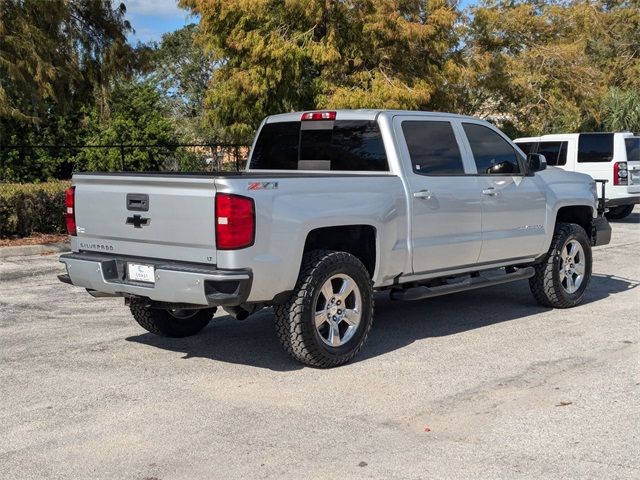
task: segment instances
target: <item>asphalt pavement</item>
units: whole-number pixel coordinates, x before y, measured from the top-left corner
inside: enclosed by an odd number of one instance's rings
[[[571,310],[549,310],[534,303],[526,281],[412,303],[391,302],[386,294],[377,294],[374,326],[367,347],[353,363],[330,371],[303,367],[286,356],[275,339],[272,311],[264,310],[242,323],[220,313],[199,336],[179,340],[159,338],[143,331],[133,320],[120,299],[94,299],[81,289],[58,282],[55,275],[64,271],[56,255],[1,258],[0,263],[0,479],[211,479],[256,478],[489,479],[640,478],[640,209],[625,221],[613,223],[612,244],[594,249],[594,275],[584,304]]]

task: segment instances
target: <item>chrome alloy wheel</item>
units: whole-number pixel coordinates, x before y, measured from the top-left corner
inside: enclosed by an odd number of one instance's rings
[[[570,294],[574,293],[580,288],[585,276],[586,266],[584,249],[580,243],[576,240],[569,240],[562,249],[559,276],[561,284],[565,291]]]
[[[362,298],[360,290],[353,278],[345,274],[336,274],[327,280],[323,285],[315,302],[314,317],[316,330],[324,343],[332,347],[339,347],[347,343],[356,332],[362,317]]]

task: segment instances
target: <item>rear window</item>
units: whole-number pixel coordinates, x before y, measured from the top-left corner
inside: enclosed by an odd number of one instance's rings
[[[388,171],[388,164],[386,154],[378,125],[375,121],[349,120],[339,120],[335,121],[281,122],[265,124],[260,132],[252,154],[250,169],[295,170],[367,171]]]
[[[579,134],[578,151],[578,163],[609,162],[613,159],[613,149],[614,137],[612,133],[606,134],[601,134],[596,133],[592,134]]]
[[[627,161],[631,161],[640,162],[640,137],[631,137],[625,139],[625,143],[627,156]]]

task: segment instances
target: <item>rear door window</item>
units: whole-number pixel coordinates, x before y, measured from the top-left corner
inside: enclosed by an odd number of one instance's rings
[[[260,132],[253,151],[250,165],[250,169],[357,171],[389,171],[386,153],[378,124],[374,121],[360,120],[344,120],[324,121],[286,122],[268,123],[264,125]]]
[[[483,175],[508,175],[521,174],[521,169],[517,159],[516,152],[512,145],[496,132],[489,128],[483,125],[463,122],[463,127],[471,148],[475,161],[478,174]]]
[[[402,129],[409,152],[414,173],[425,175],[461,175],[465,174],[459,147],[451,123],[446,121],[402,121]]]
[[[580,134],[578,144],[578,163],[610,162],[613,158],[613,153],[614,135],[611,133],[592,133],[588,134]]]

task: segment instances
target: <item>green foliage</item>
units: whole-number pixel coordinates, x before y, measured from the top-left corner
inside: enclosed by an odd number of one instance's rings
[[[603,125],[605,130],[614,131],[623,131],[640,132],[640,90],[629,90],[625,91],[618,89],[613,89],[609,91],[602,104]]]
[[[126,40],[126,35],[132,28],[124,18],[125,10],[124,5],[115,6],[112,0],[97,1],[89,0],[0,0],[0,145],[82,144],[85,124],[85,113],[94,110],[101,116],[108,115],[108,100],[115,79],[130,76],[138,57]],[[7,181],[30,181],[51,178],[68,178],[73,167],[74,151],[43,149],[12,149],[0,148],[0,179]]]
[[[168,117],[167,105],[155,86],[149,83],[132,81],[118,85],[109,103],[109,117],[102,119],[94,109],[89,115],[86,142],[91,145],[106,145],[115,144],[154,145],[158,148],[129,148],[125,150],[125,168],[132,171],[159,170],[163,162],[174,155],[171,145],[177,143],[174,125]],[[81,150],[76,159],[76,168],[80,170],[101,171],[116,171],[122,168],[120,148],[88,148]]]
[[[14,184],[0,183],[0,237],[19,237],[28,236],[34,233],[66,233],[64,217],[65,195],[66,189],[70,186],[70,182],[55,182],[28,184]]]
[[[40,123],[51,113],[62,115],[72,112],[77,105],[87,99],[103,101],[109,81],[115,74],[119,75],[130,67],[131,48],[126,42],[126,33],[132,29],[124,17],[126,9],[122,3],[116,9],[110,0],[99,1],[79,0],[3,0],[0,5],[0,118],[29,123]]]
[[[204,124],[203,119],[205,94],[214,69],[214,62],[212,56],[207,54],[197,40],[198,26],[191,24],[173,32],[164,34],[159,45],[154,45],[151,58],[151,71],[148,78],[163,92],[166,97],[171,119],[183,140],[191,142],[202,142],[215,138],[215,131]]]
[[[568,0],[548,2],[537,1],[488,0],[471,10],[472,15],[463,29],[465,33],[467,72],[464,91],[468,113],[486,117],[505,115],[516,129],[527,134],[537,134],[597,129],[602,127],[601,104],[609,89],[615,87],[637,90],[640,86],[640,9],[637,1],[590,1]]]
[[[369,0],[284,0],[180,0],[181,4],[200,17],[200,40],[219,66],[215,71],[207,95],[209,119],[213,127],[221,127],[228,139],[245,140],[252,134],[264,116],[278,112],[316,108],[446,108],[446,87],[458,72],[453,57],[457,41],[454,29],[459,14],[451,2],[440,0],[384,0],[373,2]]]

